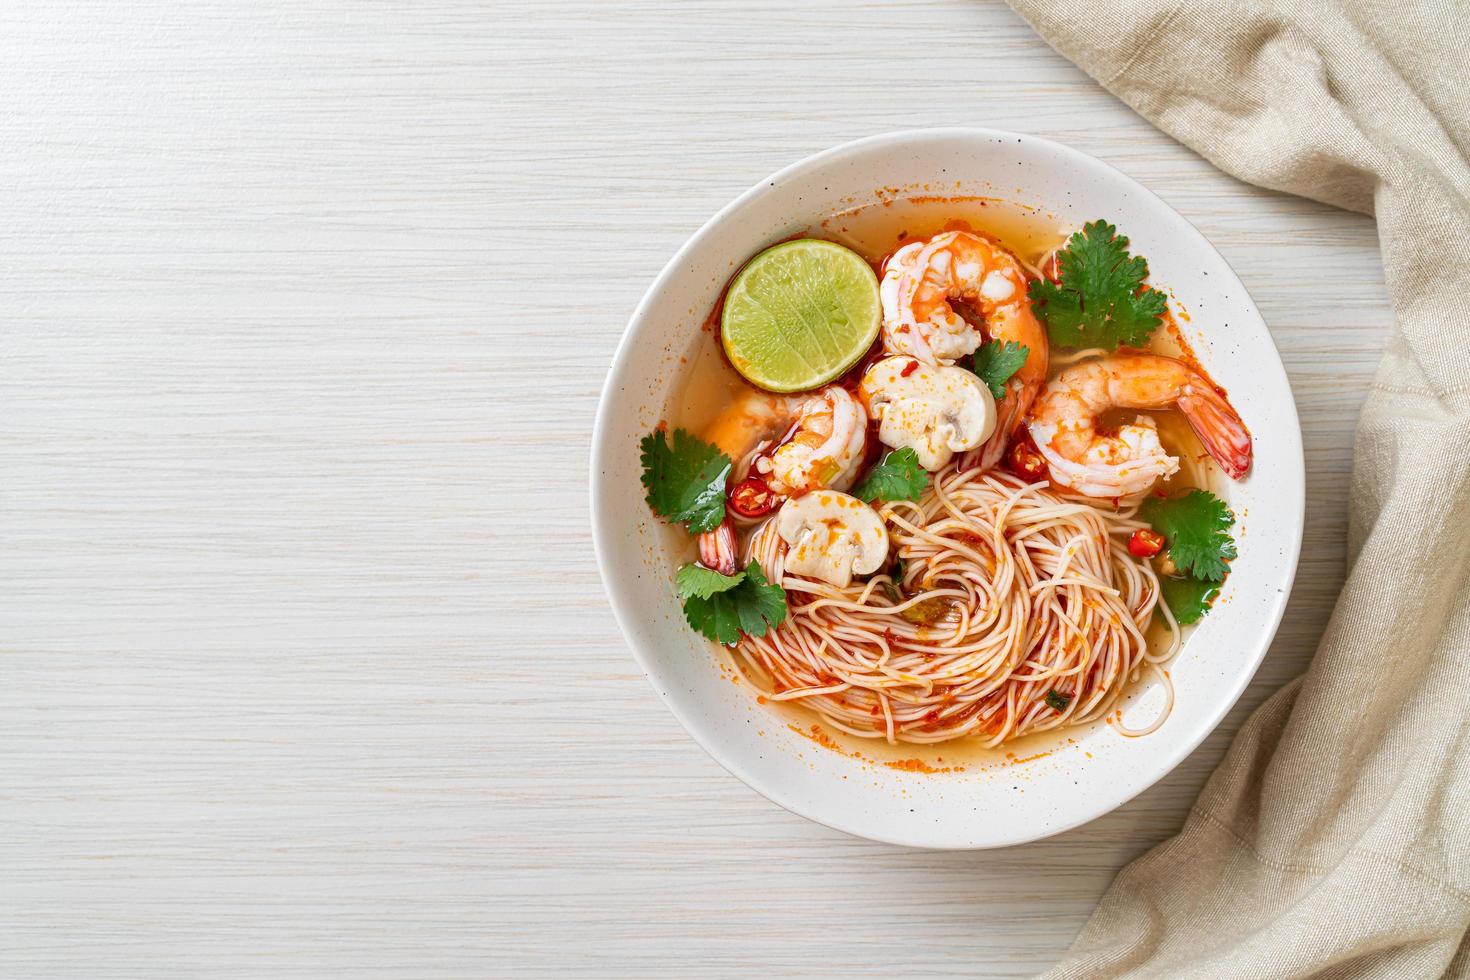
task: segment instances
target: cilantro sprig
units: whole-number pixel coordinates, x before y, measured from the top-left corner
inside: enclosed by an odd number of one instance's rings
[[[687,522],[690,533],[697,534],[713,530],[724,520],[726,485],[732,461],[716,447],[702,441],[682,429],[674,429],[670,445],[662,431],[655,430],[641,440],[642,483],[647,492],[646,501],[655,514],[675,523]]]
[[[1129,239],[1117,234],[1116,227],[1101,219],[1088,223],[1070,238],[1065,248],[1057,253],[1058,283],[1042,280],[1031,282],[1029,293],[1033,312],[1047,324],[1050,341],[1061,348],[1101,347],[1112,351],[1119,346],[1144,347],[1168,308],[1164,293],[1142,284],[1149,273],[1146,259],[1128,253]]]
[[[768,581],[758,563],[752,561],[744,570],[728,576],[696,564],[685,565],[676,572],[676,587],[681,598],[686,619],[693,628],[708,638],[727,645],[737,644],[742,633],[758,637],[785,621],[788,610],[784,588]]]
[[[1006,384],[1012,376],[1024,366],[1029,355],[1029,346],[1015,342],[1003,342],[992,340],[981,345],[974,353],[971,360],[971,369],[989,388],[994,398],[998,400],[1004,397]]]
[[[1168,555],[1179,574],[1160,577],[1164,600],[1181,624],[1188,625],[1200,619],[1208,610],[1229,570],[1229,564],[1238,554],[1229,532],[1234,523],[1234,516],[1223,501],[1208,491],[1193,489],[1183,494],[1169,498],[1149,498],[1140,509],[1140,515],[1163,535],[1168,545]]]
[[[890,501],[901,500],[917,500],[929,484],[929,476],[920,463],[914,449],[906,447],[888,453],[879,463],[870,469],[863,479],[852,491],[852,495],[868,503],[878,499]]]
[[[1216,583],[1223,581],[1229,570],[1228,562],[1238,555],[1229,532],[1234,522],[1234,516],[1223,501],[1207,490],[1193,489],[1184,494],[1170,498],[1150,498],[1143,504],[1140,513],[1167,541],[1171,560],[1182,573],[1195,578]]]

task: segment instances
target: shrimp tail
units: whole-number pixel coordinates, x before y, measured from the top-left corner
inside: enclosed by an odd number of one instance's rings
[[[1184,386],[1178,401],[1178,406],[1210,455],[1232,479],[1239,480],[1250,469],[1252,458],[1252,439],[1242,420],[1222,394],[1206,384],[1192,383]]]
[[[701,533],[698,538],[698,545],[700,561],[705,566],[725,575],[733,575],[737,569],[737,559],[738,545],[733,525],[727,516],[720,525],[713,531]]]
[[[1037,393],[1037,387],[1013,379],[1008,385],[1006,395],[996,404],[997,420],[993,433],[977,451],[965,460],[966,464],[977,465],[983,470],[989,470],[1002,458],[1013,436],[1026,416]]]

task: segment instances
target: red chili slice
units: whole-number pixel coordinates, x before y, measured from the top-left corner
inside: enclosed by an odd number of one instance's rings
[[[1007,455],[1007,465],[1016,475],[1028,481],[1033,482],[1048,478],[1048,469],[1045,459],[1033,446],[1028,439],[1018,438],[1012,445]]]
[[[738,515],[748,518],[763,516],[776,508],[780,500],[765,481],[753,476],[740,481],[729,493],[729,505]]]
[[[1133,532],[1128,541],[1128,550],[1132,555],[1142,558],[1151,558],[1158,554],[1164,547],[1166,543],[1164,536],[1152,530],[1146,529],[1140,529]]]

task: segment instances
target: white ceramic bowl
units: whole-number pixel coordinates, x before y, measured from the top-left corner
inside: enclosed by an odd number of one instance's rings
[[[1265,654],[1284,610],[1299,554],[1304,504],[1303,456],[1293,397],[1269,332],[1235,273],[1195,228],[1152,193],[1108,165],[1062,145],[1020,134],[978,129],[938,129],[892,133],[861,140],[814,155],[761,181],[707,222],[666,265],[633,313],[603,391],[593,439],[591,478],[593,526],[599,564],[619,624],[652,684],[685,727],[723,767],[782,807],[839,830],[880,841],[935,848],[994,848],[1038,839],[1079,825],[1116,808],[1168,773],[1215,727],[1240,695]],[[685,356],[711,339],[699,327],[728,279],[752,253],[837,211],[923,185],[942,186],[948,193],[990,195],[1043,207],[1071,226],[1105,216],[1150,260],[1151,280],[1170,289],[1192,315],[1182,328],[1208,372],[1227,389],[1255,436],[1255,466],[1246,480],[1228,487],[1240,552],[1220,598],[1170,666],[1178,701],[1160,731],[1130,740],[1106,725],[1087,729],[1044,758],[946,773],[909,772],[827,751],[788,727],[789,719],[758,703],[749,684],[732,684],[720,652],[686,626],[672,586],[673,571],[693,553],[673,549],[643,502],[637,441],[663,418]],[[1164,696],[1156,685],[1130,700],[1123,719],[1137,725],[1156,714]]]

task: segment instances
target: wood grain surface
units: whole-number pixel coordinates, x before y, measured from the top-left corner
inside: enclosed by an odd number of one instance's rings
[[[1156,131],[1052,51],[1000,2],[783,0],[201,2],[18,0],[0,10],[0,778],[0,973],[7,977],[1024,976],[1056,960],[1119,867],[1172,832],[1248,710],[1305,666],[1343,575],[1346,495],[1354,423],[1390,319],[1370,220],[1240,184]],[[1296,590],[1272,653],[1230,720],[1173,775],[1115,813],[1050,841],[992,853],[919,853],[847,838],[779,810],[723,772],[682,731],[636,668],[614,625],[594,566],[587,509],[587,456],[597,394],[626,318],[660,265],[705,218],[767,172],[836,142],[900,127],[967,124],[1015,128],[1067,142],[1140,178],[1200,227],[1241,274],[1275,333],[1300,404],[1307,450],[1309,518]]]

